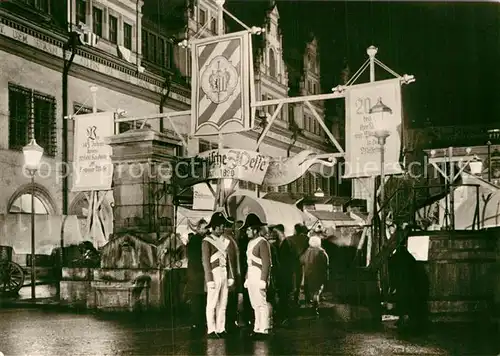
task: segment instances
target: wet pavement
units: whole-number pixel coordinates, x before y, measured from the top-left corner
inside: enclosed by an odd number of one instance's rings
[[[179,323],[167,320],[160,313],[154,316],[142,314],[113,315],[107,314],[78,314],[71,312],[35,309],[0,309],[0,352],[7,355],[191,355],[364,355],[500,355],[499,336],[495,328],[454,324],[433,325],[428,333],[412,336],[404,335],[397,331],[391,323],[385,323],[383,327],[376,330],[335,324],[322,319],[305,318],[296,322],[294,326],[284,329],[277,329],[272,337],[266,341],[253,341],[244,333],[232,336],[224,340],[209,340],[191,335],[189,328]]]

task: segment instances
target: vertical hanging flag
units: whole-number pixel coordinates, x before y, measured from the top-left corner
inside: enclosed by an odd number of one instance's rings
[[[404,173],[400,164],[402,114],[401,83],[400,78],[349,86],[346,90],[346,137],[345,178],[373,177],[381,174],[381,155],[377,137],[375,137],[375,116],[370,112],[380,99],[389,111],[383,117],[384,125],[389,132],[385,146],[385,155],[384,166],[386,175],[391,175]]]
[[[111,189],[113,173],[112,150],[111,146],[106,143],[106,138],[114,135],[114,112],[102,112],[98,113],[84,114],[75,116],[74,150],[73,169],[72,179],[73,183],[72,192],[85,191],[92,191],[107,190]]]
[[[250,100],[250,91],[253,84],[250,80],[250,71],[253,70],[250,66],[251,44],[249,31],[243,31],[225,35],[197,40],[192,42],[192,119],[191,132],[193,136],[213,135],[245,131],[251,129]]]

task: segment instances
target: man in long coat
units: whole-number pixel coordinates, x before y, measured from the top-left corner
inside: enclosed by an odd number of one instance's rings
[[[304,267],[304,288],[307,301],[310,301],[315,309],[316,314],[319,315],[319,305],[321,294],[327,282],[328,278],[329,259],[327,254],[321,246],[321,239],[318,235],[314,235],[309,238],[309,247],[301,257],[301,262]]]
[[[204,314],[206,299],[204,275],[204,271],[202,261],[202,242],[208,232],[208,223],[205,219],[201,219],[196,226],[196,232],[190,236],[186,246],[188,263],[187,266],[187,276],[186,291],[189,297],[191,310],[192,331],[197,332],[204,329],[205,321]]]
[[[246,256],[248,268],[244,285],[248,290],[250,300],[255,316],[254,329],[253,336],[258,339],[265,339],[269,333],[270,325],[270,310],[267,300],[267,289],[269,285],[271,265],[271,253],[269,243],[264,236],[266,232],[264,228],[266,224],[261,221],[256,214],[249,214],[246,218],[245,223],[240,229],[246,232],[249,239]]]
[[[296,264],[296,258],[292,243],[285,235],[285,230],[283,224],[278,224],[273,227],[273,231],[277,238],[277,258],[278,262],[276,270],[276,275],[275,279],[278,296],[278,313],[281,324],[286,324],[291,315],[290,314],[290,310],[291,295],[293,291],[294,279],[294,270],[290,267]]]
[[[240,263],[239,248],[234,235],[235,235],[234,228],[236,223],[235,223],[234,219],[229,218],[225,231],[224,236],[229,239],[231,243],[231,247],[229,250],[229,257],[231,260],[231,265],[234,269],[233,273],[235,282],[228,290],[228,298],[226,319],[226,330],[230,333],[237,330],[238,324],[238,294],[240,291],[241,270]]]
[[[300,301],[300,297],[303,278],[303,272],[302,267],[300,262],[300,258],[305,251],[308,247],[307,229],[304,225],[300,224],[296,224],[294,227],[295,232],[293,236],[289,237],[295,252],[295,262],[293,268],[295,277],[294,286],[294,300],[297,306],[299,305]]]
[[[224,236],[224,231],[229,222],[221,213],[216,213],[212,215],[209,226],[213,232],[204,238],[202,245],[202,258],[207,290],[207,303],[206,308],[207,332],[209,338],[219,338],[225,336],[226,312],[228,297],[228,288],[233,286],[235,277],[234,274],[235,268],[232,264],[232,259],[230,256],[235,253],[230,240]]]

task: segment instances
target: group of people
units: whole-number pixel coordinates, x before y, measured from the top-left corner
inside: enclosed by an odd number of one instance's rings
[[[247,215],[244,221],[234,221],[218,212],[212,215],[210,221],[200,220],[196,226],[196,231],[189,236],[187,243],[187,290],[191,307],[192,331],[206,331],[209,338],[220,338],[246,324],[253,324],[252,336],[258,339],[266,339],[273,325],[286,325],[299,305],[302,285],[306,299],[318,311],[321,295],[328,278],[328,256],[322,247],[320,234],[308,234],[307,228],[299,223],[295,227],[295,234],[289,237],[285,236],[285,228],[282,224],[269,226],[252,213]]]

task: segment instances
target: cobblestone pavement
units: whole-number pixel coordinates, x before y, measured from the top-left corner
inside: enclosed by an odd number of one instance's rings
[[[433,325],[428,333],[412,336],[403,336],[390,323],[377,330],[349,327],[345,325],[333,324],[325,320],[307,319],[298,320],[293,326],[285,329],[277,329],[272,337],[266,341],[253,341],[243,332],[239,335],[234,335],[224,340],[206,340],[202,337],[192,335],[187,327],[167,320],[160,315],[135,315],[79,314],[68,312],[34,309],[2,309],[0,313],[0,352],[6,355],[203,355],[386,355],[498,355],[500,351],[498,347],[500,338],[495,329],[454,324],[440,325]]]

